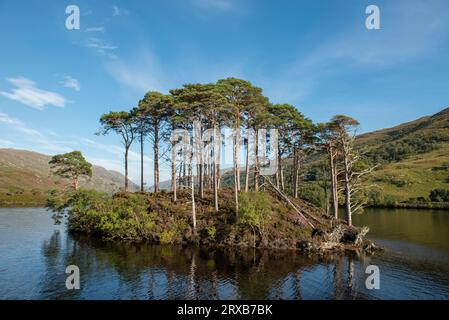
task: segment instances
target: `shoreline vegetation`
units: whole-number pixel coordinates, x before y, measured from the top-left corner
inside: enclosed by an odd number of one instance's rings
[[[386,204],[368,205],[364,208],[372,208],[395,209],[409,209],[432,210],[441,210],[445,211],[449,210],[449,202],[415,202],[417,203],[401,202],[403,203],[391,204]],[[41,208],[46,206],[47,200],[49,198],[43,198],[39,201],[25,201],[5,200],[0,202],[0,208]],[[340,210],[345,207],[340,206]]]
[[[296,249],[315,252],[351,250],[375,251],[377,247],[365,237],[370,229],[353,227],[352,216],[367,204],[364,182],[377,165],[364,160],[355,143],[359,122],[347,115],[336,115],[329,122],[316,124],[306,117],[294,106],[286,104],[272,104],[261,89],[242,79],[228,78],[205,84],[186,84],[165,94],[149,91],[130,111],[112,111],[101,116],[98,135],[116,134],[123,146],[125,179],[123,192],[109,196],[90,190],[79,189],[81,181],[92,177],[92,167],[79,151],[56,155],[49,161],[53,174],[70,182],[64,190],[53,192],[47,202],[47,207],[55,212],[54,218],[57,222],[67,214],[69,230],[93,235],[104,238],[167,244],[187,244]],[[305,158],[319,152],[324,160],[320,174],[330,197],[324,211],[301,198],[299,187]],[[140,193],[129,193],[128,154],[134,142],[140,143]],[[144,144],[148,139],[152,145],[153,192],[147,193],[144,189]],[[169,193],[162,191],[160,184],[160,165],[164,160],[171,169],[171,188]],[[231,164],[223,163],[223,153],[232,154],[232,177],[220,169]],[[345,207],[345,218],[339,217],[339,206],[343,202]],[[285,173],[287,157],[291,166],[290,177]]]
[[[196,203],[196,230],[192,228],[191,197],[189,190],[179,190],[177,203],[172,202],[173,193],[164,191],[157,193],[118,193],[112,196],[92,190],[79,189],[63,196],[56,194],[48,199],[47,208],[53,210],[56,223],[61,223],[66,215],[69,232],[83,234],[110,241],[146,242],[152,244],[177,245],[191,245],[217,247],[233,247],[267,249],[294,249],[309,253],[320,254],[349,251],[372,253],[381,249],[365,238],[368,229],[349,226],[342,220],[337,220],[327,214],[321,209],[299,199],[292,199],[293,206],[289,205],[277,194],[269,189],[240,195],[240,216],[235,217],[232,188],[224,188],[219,191],[219,212],[214,211],[212,191],[205,191],[204,198]],[[301,209],[301,213],[315,222],[313,227],[305,224],[295,207]]]

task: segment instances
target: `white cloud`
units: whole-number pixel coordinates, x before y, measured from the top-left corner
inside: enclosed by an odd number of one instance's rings
[[[85,29],[85,32],[97,32],[104,33],[106,31],[105,27],[101,26],[103,27],[90,27]]]
[[[149,50],[145,51],[130,63],[126,63],[122,60],[118,59],[110,62],[106,65],[106,69],[117,82],[140,93],[144,93],[150,90],[161,91],[165,91],[161,83],[163,78],[158,62],[152,53]]]
[[[6,80],[10,83],[16,87],[10,92],[0,91],[0,95],[4,96],[10,99],[18,101],[26,105],[39,110],[43,110],[46,105],[51,105],[59,107],[64,107],[67,101],[64,97],[57,93],[49,91],[44,90],[37,88],[35,82],[29,79],[22,77],[15,78],[10,78]]]
[[[215,9],[223,11],[228,11],[232,9],[232,2],[229,0],[192,0],[193,4],[197,6],[198,7],[205,9]]]
[[[73,78],[70,76],[65,76],[64,79],[63,86],[69,88],[70,88],[76,91],[80,91],[80,85],[78,80]]]
[[[23,123],[20,120],[13,118],[8,115],[4,113],[0,112],[0,123],[10,125],[20,125]]]

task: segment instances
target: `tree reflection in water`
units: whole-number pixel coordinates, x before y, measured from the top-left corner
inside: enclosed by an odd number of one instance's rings
[[[49,213],[42,209],[8,209],[1,211],[4,223],[0,234],[3,253],[0,257],[0,298],[8,299],[229,299],[449,299],[449,251],[446,240],[449,223],[447,213],[432,211],[374,211],[358,218],[366,218],[374,236],[381,237],[374,241],[384,247],[386,251],[372,256],[350,254],[308,257],[293,251],[271,251],[235,249],[201,249],[189,247],[173,247],[100,241],[67,233],[66,225],[55,226],[50,221]],[[79,266],[81,274],[81,290],[67,290],[65,286],[65,268],[71,264]],[[365,270],[368,265],[377,265],[380,269],[380,290],[368,290],[365,286],[366,275]],[[413,228],[401,228],[405,225],[409,226],[411,220]],[[358,221],[361,226],[366,222]]]
[[[294,251],[272,250],[202,248],[182,246],[159,246],[118,242],[107,242],[78,235],[67,235],[65,245],[61,245],[61,234],[56,230],[51,237],[43,243],[42,252],[45,259],[46,271],[42,279],[43,290],[47,298],[70,299],[76,298],[89,299],[115,298],[126,299],[302,299],[304,290],[311,286],[316,292],[331,291],[329,299],[352,299],[357,297],[357,291],[354,284],[356,258],[341,255],[321,257],[304,255]],[[81,278],[81,290],[75,291],[65,290],[65,265],[74,264],[80,268]],[[320,272],[315,271],[322,267],[324,273],[320,276],[331,277],[330,281],[319,280]]]

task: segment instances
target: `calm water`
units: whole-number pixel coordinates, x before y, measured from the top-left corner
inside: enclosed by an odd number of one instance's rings
[[[321,258],[304,256],[291,251],[269,251],[237,250],[223,251],[201,250],[189,248],[106,243],[68,234],[63,225],[55,226],[50,218],[51,214],[42,209],[0,209],[0,299],[449,299],[449,212],[439,211],[395,210],[372,209],[355,218],[356,225],[370,225],[372,239],[386,248],[385,252],[371,257],[350,255]],[[70,291],[65,288],[65,267],[72,264],[79,266],[81,274],[81,290]],[[365,285],[365,267],[371,263],[380,267],[380,290],[366,290]]]

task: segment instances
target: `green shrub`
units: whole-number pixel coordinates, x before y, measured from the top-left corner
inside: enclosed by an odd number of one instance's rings
[[[254,246],[255,244],[256,231],[263,235],[266,223],[270,220],[271,208],[271,204],[270,200],[267,195],[261,192],[250,192],[239,195],[239,201],[240,205],[239,212],[238,223],[242,225],[246,225],[250,226],[253,232],[254,236]]]
[[[155,225],[155,215],[147,212],[148,203],[144,195],[136,194],[123,194],[117,195],[112,198],[105,194],[92,190],[81,190],[75,192],[62,194],[57,192],[53,192],[47,201],[47,208],[51,209],[57,214],[56,219],[60,219],[65,213],[68,217],[69,225],[70,230],[79,231],[98,234],[107,238],[140,239],[145,237],[150,234]]]
[[[171,230],[167,231],[163,231],[160,236],[160,243],[165,244],[169,244],[173,243],[175,239],[176,233],[174,230]]]
[[[298,191],[299,195],[300,198],[309,202],[319,207],[323,208],[325,205],[325,193],[322,187],[316,183],[306,183],[302,185],[301,184]]]
[[[431,201],[436,202],[449,202],[449,190],[447,189],[435,189],[431,191],[429,197]]]
[[[207,233],[208,237],[212,240],[215,240],[216,234],[216,230],[215,226],[209,226],[207,227],[206,228]]]

